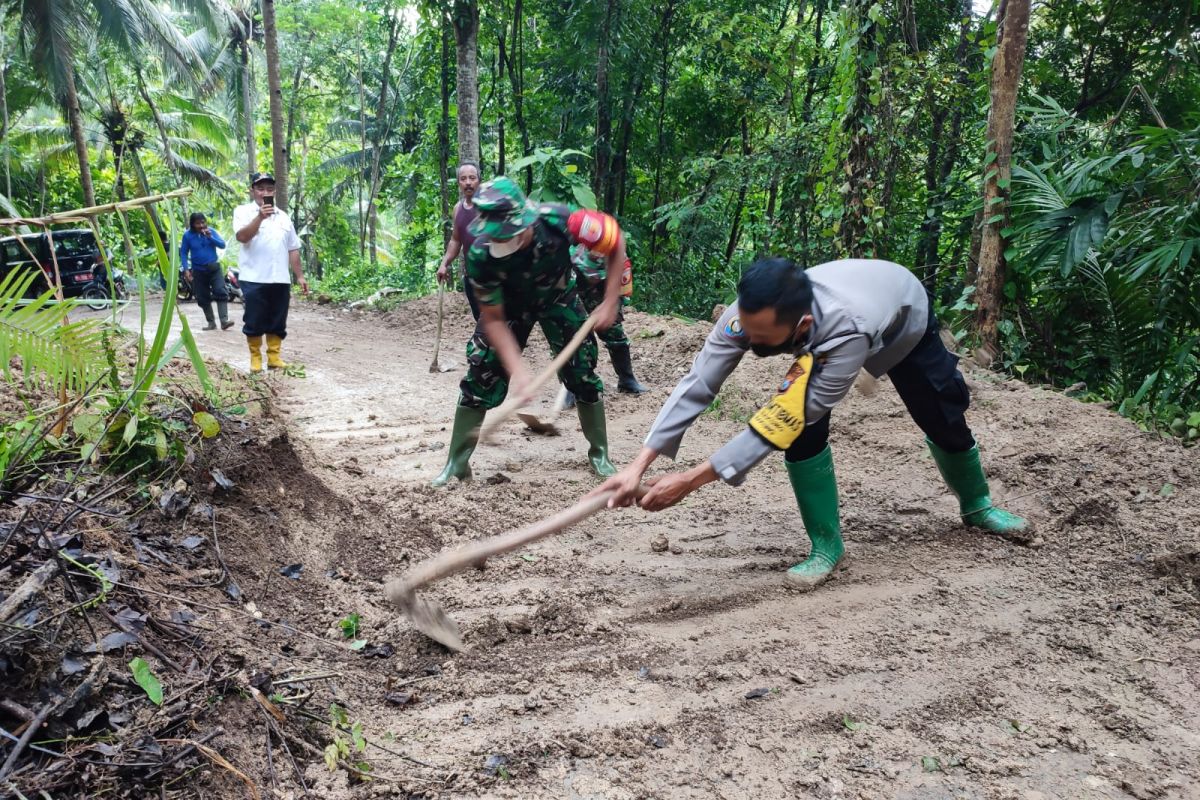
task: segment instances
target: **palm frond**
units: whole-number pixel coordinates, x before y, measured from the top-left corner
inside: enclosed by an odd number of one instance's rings
[[[38,272],[13,270],[0,284],[0,369],[7,380],[17,380],[10,363],[14,357],[20,360],[21,376],[26,384],[44,386],[76,392],[83,391],[105,366],[100,319],[95,318],[78,320],[64,324],[73,302],[55,302],[53,289],[28,302],[23,299],[35,280],[40,277]]]

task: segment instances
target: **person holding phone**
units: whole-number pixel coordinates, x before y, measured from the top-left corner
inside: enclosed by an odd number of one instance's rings
[[[300,256],[300,241],[288,214],[275,206],[275,180],[270,173],[258,172],[251,175],[250,186],[251,201],[234,209],[233,228],[241,247],[238,255],[239,281],[242,288],[244,308],[243,327],[249,346],[251,372],[262,370],[262,344],[265,336],[268,369],[278,369],[288,366],[281,358],[281,344],[287,333],[286,327],[293,276],[304,294],[308,295],[308,285],[304,276]]]
[[[229,298],[225,284],[224,273],[218,258],[217,250],[226,248],[224,240],[209,227],[204,213],[190,214],[188,231],[184,233],[180,246],[180,263],[184,270],[184,278],[193,285],[196,301],[207,319],[203,330],[216,330],[212,303],[215,299],[222,331],[235,325],[228,317],[228,304]]]

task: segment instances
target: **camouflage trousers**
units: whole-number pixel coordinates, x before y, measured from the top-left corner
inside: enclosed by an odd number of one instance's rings
[[[587,277],[581,273],[577,273],[577,279],[576,283],[581,299],[586,310],[589,314],[604,301],[605,281],[601,280],[594,284],[589,283]],[[622,346],[629,346],[630,342],[623,328],[623,312],[619,305],[615,324],[607,330],[598,334],[600,339],[607,347]]]
[[[523,352],[535,324],[540,326],[550,346],[551,352],[556,355],[574,337],[588,316],[577,293],[573,288],[545,307],[523,309],[506,304],[507,324]],[[466,348],[468,372],[460,383],[460,405],[486,410],[499,406],[505,399],[508,387],[508,377],[497,352],[488,344],[480,322]],[[559,380],[582,402],[593,403],[598,401],[603,390],[603,383],[595,371],[598,354],[598,347],[595,335],[590,335],[558,373]]]

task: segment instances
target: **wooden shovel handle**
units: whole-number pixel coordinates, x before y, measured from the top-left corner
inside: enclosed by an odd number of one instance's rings
[[[399,581],[403,591],[410,592],[472,566],[487,559],[519,548],[561,531],[604,509],[614,493],[609,491],[590,498],[584,498],[568,508],[552,516],[517,530],[471,543],[461,548],[440,554],[417,565]],[[636,494],[639,498],[645,494],[646,488],[640,486]]]
[[[570,359],[590,334],[596,324],[596,315],[587,318],[574,336],[545,370],[536,376],[528,388],[531,394],[552,378]],[[494,411],[488,414],[478,433],[478,442],[485,442],[499,426],[509,419],[522,405],[515,397],[504,403]]]
[[[440,280],[438,283],[438,320],[435,344],[435,349],[432,362],[432,366],[436,368],[438,364],[444,317],[444,285]]]

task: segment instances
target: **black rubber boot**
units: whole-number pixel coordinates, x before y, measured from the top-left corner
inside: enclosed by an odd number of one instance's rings
[[[615,371],[618,377],[618,392],[640,394],[649,390],[638,381],[634,374],[632,363],[630,346],[626,344],[619,345],[608,345],[609,354]]]
[[[200,305],[206,319],[206,324],[203,328],[203,330],[216,330],[216,325],[211,302],[209,303]]]
[[[217,306],[218,316],[220,320],[220,325],[222,330],[226,330],[233,326],[235,323],[228,318],[228,303],[225,301],[217,301]]]

